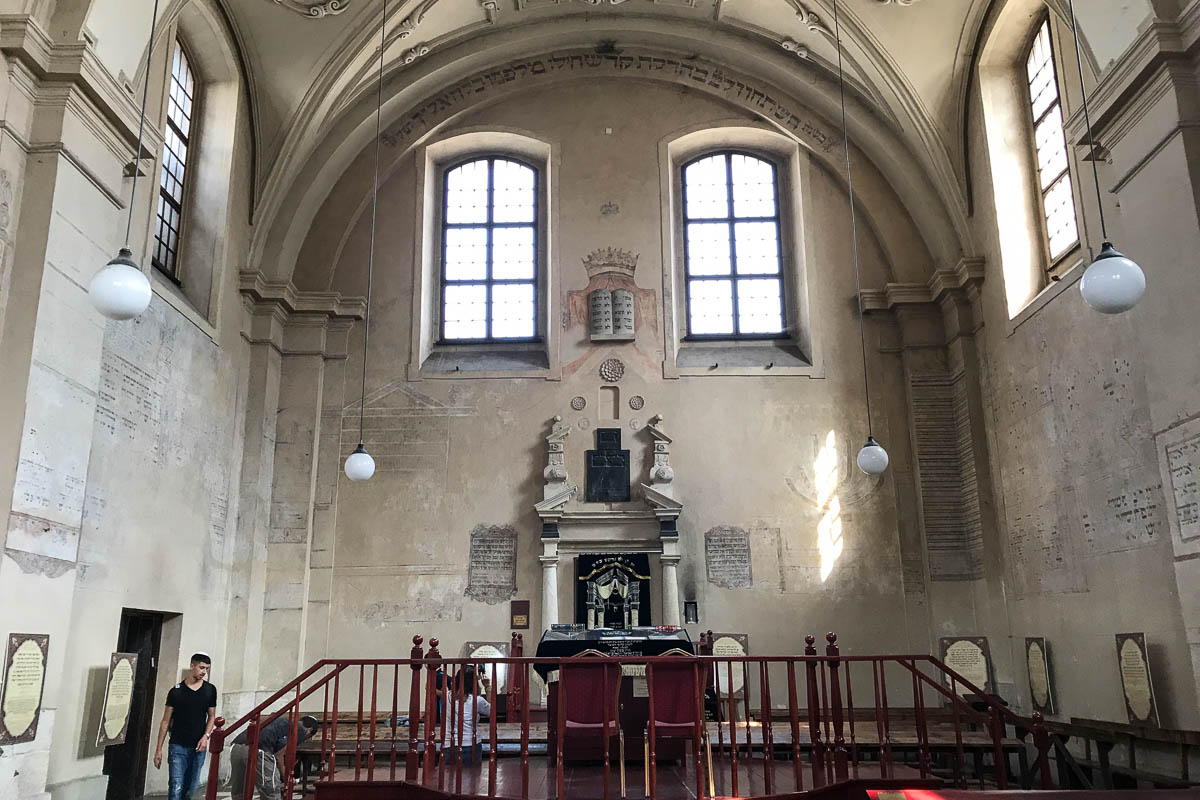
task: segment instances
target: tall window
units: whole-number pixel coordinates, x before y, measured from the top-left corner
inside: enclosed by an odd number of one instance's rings
[[[442,237],[442,297],[441,340],[448,342],[476,342],[530,340],[536,339],[537,229],[537,172],[523,163],[501,157],[486,157],[460,164],[445,173]]]
[[[724,152],[701,157],[683,167],[684,244],[689,336],[716,338],[779,338],[785,330],[777,173],[774,164],[745,153]]]
[[[195,97],[195,77],[181,43],[177,41],[173,56],[168,99],[156,231],[156,242],[152,258],[152,264],[173,279],[177,279],[178,257],[183,206],[185,178]]]
[[[1032,114],[1039,184],[1046,227],[1046,237],[1051,265],[1077,245],[1078,233],[1065,138],[1059,88],[1053,54],[1049,20],[1045,20],[1038,29],[1027,59],[1027,73]]]

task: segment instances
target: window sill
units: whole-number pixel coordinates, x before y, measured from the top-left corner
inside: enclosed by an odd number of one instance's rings
[[[774,339],[737,340],[684,340],[675,355],[674,369],[678,376],[742,375],[771,377],[776,376],[792,376],[823,377],[820,371],[792,340]]]
[[[1013,317],[1007,322],[1006,337],[1013,335],[1020,326],[1034,317],[1037,313],[1065,291],[1079,281],[1089,262],[1087,251],[1080,249],[1074,253],[1075,262],[1061,271],[1061,279],[1052,281],[1036,295]]]
[[[178,285],[156,268],[151,268],[151,281],[154,292],[171,306],[216,344],[218,344],[216,327],[202,316],[182,292]]]
[[[471,344],[438,344],[416,370],[410,369],[410,378],[535,378],[556,379],[551,371],[547,349],[545,343],[531,342],[495,343]]]

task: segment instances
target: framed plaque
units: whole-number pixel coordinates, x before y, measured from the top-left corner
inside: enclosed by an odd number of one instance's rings
[[[49,636],[36,634],[9,634],[7,641],[7,649],[4,664],[3,692],[0,696],[0,745],[28,742],[35,740],[40,713],[48,655]]]
[[[138,655],[134,653],[118,653],[111,654],[101,721],[97,735],[96,746],[101,747],[123,744],[128,730]]]
[[[1053,714],[1055,710],[1047,644],[1043,637],[1026,637],[1025,642],[1027,672],[1032,703],[1035,709],[1045,714]]]
[[[992,671],[989,645],[986,637],[944,637],[939,640],[941,660],[951,669],[964,679],[987,694],[994,694],[994,684],[991,678]],[[973,694],[974,690],[960,684],[957,688],[960,695]]]
[[[741,657],[749,654],[748,635],[743,633],[713,633],[713,655],[718,658]],[[733,662],[731,677],[728,664],[719,664],[717,669],[718,691],[722,697],[729,696],[731,684],[733,694],[743,690],[745,674],[742,663]]]
[[[527,630],[530,626],[530,600],[512,600],[510,603],[510,628],[514,630]]]
[[[460,658],[469,659],[488,659],[507,658],[510,654],[510,642],[503,642],[468,641],[461,647]],[[495,688],[498,695],[505,690],[508,664],[495,664],[496,684]],[[486,664],[486,675],[490,681],[493,671],[492,664]]]
[[[1159,726],[1160,722],[1153,691],[1149,662],[1144,632],[1116,634],[1116,643],[1119,671],[1128,717],[1131,724]]]

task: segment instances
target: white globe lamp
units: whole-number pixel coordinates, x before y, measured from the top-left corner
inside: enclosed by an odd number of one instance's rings
[[[857,463],[860,469],[867,475],[876,476],[881,474],[887,469],[889,462],[889,457],[886,451],[871,435],[857,456]]]
[[[350,480],[358,482],[365,481],[371,478],[375,471],[375,461],[366,451],[361,441],[354,451],[346,460],[344,468],[345,473]]]
[[[95,275],[89,286],[89,297],[94,307],[105,317],[116,320],[127,320],[138,316],[146,310],[152,297],[151,283],[132,257],[132,252],[127,248],[122,248],[117,256]]]
[[[1132,309],[1142,298],[1146,289],[1145,275],[1139,266],[1114,248],[1110,242],[1104,242],[1101,253],[1086,270],[1080,282],[1080,292],[1088,306],[1103,314],[1119,314]]]

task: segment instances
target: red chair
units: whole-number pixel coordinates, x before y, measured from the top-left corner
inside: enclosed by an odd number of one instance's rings
[[[605,783],[603,796],[608,797],[611,738],[618,737],[619,753],[621,797],[626,797],[624,738],[619,721],[619,696],[621,684],[621,666],[614,663],[588,663],[587,658],[576,664],[573,660],[561,662],[558,678],[558,749],[557,779],[558,783],[558,797],[563,797],[563,764],[564,742],[569,739],[599,738],[602,743]]]
[[[647,664],[647,679],[649,699],[649,718],[644,743],[646,796],[650,797],[650,785],[652,770],[656,772],[655,742],[664,739],[686,739],[694,742],[698,797],[703,797],[703,772],[707,772],[709,796],[714,794],[711,748],[703,713],[703,696],[707,674],[705,666],[689,654],[679,651],[678,655],[687,656],[676,662],[667,661]],[[703,768],[701,761],[701,744],[707,753],[707,771]]]

